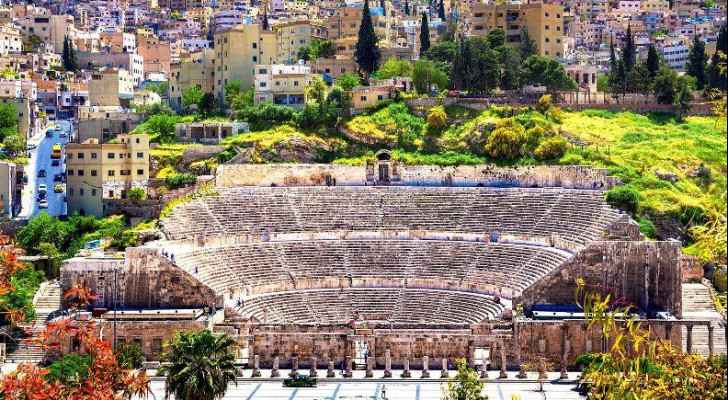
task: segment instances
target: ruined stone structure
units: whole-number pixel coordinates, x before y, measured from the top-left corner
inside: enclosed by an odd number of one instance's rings
[[[573,305],[575,284],[578,278],[637,307],[653,335],[681,343],[681,319],[654,319],[659,311],[679,318],[683,260],[678,242],[644,242],[634,221],[605,203],[602,190],[616,183],[603,172],[581,167],[539,167],[519,169],[500,169],[488,166],[442,168],[396,166],[385,152],[364,167],[320,165],[225,166],[217,177],[217,188],[179,205],[160,222],[165,239],[127,250],[124,261],[100,262],[72,260],[63,267],[62,280],[65,287],[83,280],[101,294],[97,306],[110,308],[110,271],[115,271],[116,306],[127,309],[204,309],[209,317],[202,325],[235,337],[241,349],[239,358],[259,373],[260,368],[322,369],[351,371],[353,367],[385,369],[385,375],[394,368],[424,370],[446,377],[457,358],[503,370],[516,369],[532,356],[546,356],[565,371],[579,354],[607,346],[610,340],[589,329],[580,317],[545,320],[531,317],[531,307],[541,304]],[[134,335],[133,321],[126,321],[125,329]],[[156,346],[144,344],[145,352]],[[693,319],[689,324],[707,324]],[[172,323],[169,334],[179,327]]]

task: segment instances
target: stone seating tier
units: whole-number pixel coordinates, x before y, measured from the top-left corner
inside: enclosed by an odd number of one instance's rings
[[[254,297],[246,301],[239,311],[243,317],[252,317],[262,323],[277,324],[329,324],[346,323],[354,319],[419,324],[474,324],[498,317],[505,307],[490,297],[476,294],[453,291],[413,289],[383,288],[346,288],[285,292],[281,292]]]
[[[246,187],[242,188],[218,188],[216,194],[192,200],[178,206],[161,222],[168,239],[191,239],[198,235],[237,235],[306,232],[401,230],[439,231],[488,234],[492,232],[528,236],[549,237],[554,234],[580,247],[601,238],[608,226],[619,218],[619,213],[608,205],[599,191],[567,189],[483,188],[402,187]]]
[[[442,240],[314,240],[310,241],[292,241],[243,243],[217,247],[208,247],[174,254],[177,265],[220,294],[224,295],[245,287],[251,294],[305,287],[311,288],[332,287],[332,283],[322,287],[324,281],[333,279],[335,287],[348,280],[365,280],[378,286],[404,286],[404,280],[415,286],[420,282],[432,282],[463,290],[497,294],[506,297],[513,297],[561,265],[570,257],[569,253],[548,246]]]

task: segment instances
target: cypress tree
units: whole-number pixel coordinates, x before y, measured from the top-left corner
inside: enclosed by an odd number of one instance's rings
[[[535,41],[531,39],[527,28],[525,27],[521,31],[520,46],[520,55],[522,60],[526,60],[529,56],[537,54],[538,50]]]
[[[720,57],[717,51],[713,55],[707,71],[709,87],[713,89],[718,89],[722,91],[726,91],[726,74],[721,72]]]
[[[646,61],[646,66],[649,73],[650,79],[654,79],[658,71],[660,66],[660,62],[658,54],[656,49],[654,45],[650,44]]]
[[[696,78],[696,88],[702,90],[707,82],[706,67],[707,57],[705,51],[705,44],[697,35],[694,35],[693,43],[688,56],[688,60],[686,66],[686,70],[687,74]]]
[[[64,68],[64,69],[69,70],[69,55],[68,40],[68,36],[65,36],[64,39],[63,43],[62,56],[62,64]]]
[[[430,46],[429,29],[429,25],[427,15],[423,11],[422,16],[420,34],[420,57],[423,57],[426,52]]]
[[[410,14],[410,9],[409,5],[408,0],[406,0],[404,6],[404,11],[405,15],[409,16]]]
[[[619,89],[623,83],[620,82],[619,71],[619,64],[620,64],[617,60],[614,47],[613,38],[610,38],[610,53],[609,66],[610,66],[608,78],[609,87],[610,91],[614,94],[618,93]]]
[[[720,51],[726,55],[728,55],[728,25],[724,24],[721,28],[718,35],[716,47],[716,52]]]
[[[262,29],[266,31],[270,29],[267,13],[267,7],[264,11],[262,22]]]
[[[446,17],[445,13],[444,0],[440,0],[439,4],[438,13],[438,17],[443,21],[445,21],[445,17]]]
[[[625,69],[625,72],[629,73],[634,67],[636,63],[636,50],[631,30],[631,26],[628,24],[624,46],[622,52],[622,63]]]
[[[360,70],[365,73],[368,80],[368,75],[374,72],[378,66],[380,58],[380,52],[377,46],[377,39],[372,22],[370,12],[368,0],[365,0],[360,27],[358,34],[358,39],[355,51],[355,58]]]

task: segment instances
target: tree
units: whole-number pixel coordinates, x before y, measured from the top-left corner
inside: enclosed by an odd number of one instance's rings
[[[304,91],[307,104],[308,103],[316,103],[322,108],[325,104],[326,98],[327,88],[326,84],[320,76],[315,76],[311,81],[305,88]]]
[[[175,131],[175,127],[176,123],[180,122],[181,118],[175,115],[163,114],[151,115],[144,123],[143,126],[144,127],[143,132],[150,134],[152,141],[160,143],[171,143],[176,140]]]
[[[443,106],[438,106],[430,109],[427,115],[427,123],[428,127],[434,130],[439,130],[445,127],[447,123],[447,115]]]
[[[622,50],[622,57],[621,59],[625,69],[628,72],[632,70],[636,64],[636,48],[631,30],[631,26],[629,24],[625,36],[625,41]]]
[[[365,75],[368,81],[369,75],[375,71],[379,64],[380,56],[380,52],[377,44],[378,40],[375,33],[370,13],[368,0],[365,0],[362,15],[362,19],[358,35],[358,40],[356,44],[355,55],[355,59],[360,69]]]
[[[640,204],[638,191],[628,186],[617,186],[607,192],[605,198],[608,204],[616,208],[630,213],[634,215],[639,209],[639,204]]]
[[[523,68],[523,75],[527,84],[545,86],[550,93],[554,93],[560,90],[572,90],[576,88],[576,83],[566,73],[563,66],[555,60],[548,57],[538,56],[532,56],[525,60]]]
[[[346,73],[339,76],[336,80],[336,84],[344,90],[347,91],[351,91],[352,89],[361,85],[361,80],[359,76],[355,74],[351,73]]]
[[[421,94],[425,94],[429,93],[433,85],[437,87],[437,90],[447,89],[448,81],[447,75],[436,67],[431,61],[425,60],[418,60],[414,66],[412,77],[414,86],[417,92]]]
[[[445,11],[444,0],[440,0],[438,6],[438,16],[442,22],[446,20],[446,15]]]
[[[517,158],[522,155],[522,148],[525,141],[525,129],[519,124],[511,120],[505,120],[508,121],[500,125],[489,134],[485,149],[486,153],[492,158],[498,160],[511,160]]]
[[[73,48],[73,43],[69,37],[65,35],[63,44],[62,63],[65,70],[75,72],[78,68],[76,56],[74,46]]]
[[[547,138],[539,143],[534,152],[535,157],[540,160],[556,160],[561,158],[566,152],[568,150],[569,144],[562,136],[554,136],[553,137]]]
[[[199,111],[199,107],[203,99],[204,93],[198,85],[194,85],[185,89],[182,94],[182,103],[185,109],[189,112],[193,106]]]
[[[439,68],[445,72],[450,76],[452,72],[452,66],[456,55],[459,50],[458,45],[455,41],[440,41],[431,46],[424,56],[437,64]]]
[[[709,85],[711,89],[718,90],[724,92],[728,89],[728,78],[721,57],[725,57],[725,54],[717,50],[713,55],[707,71]]]
[[[496,49],[501,47],[505,45],[505,33],[502,28],[498,27],[490,30],[486,35],[486,39],[491,49]]]
[[[177,400],[211,400],[223,398],[229,383],[235,383],[234,347],[236,342],[225,334],[217,336],[206,330],[198,332],[179,332],[170,343],[168,352],[163,354],[162,359],[167,364],[161,367],[160,372],[166,376],[166,388],[167,396],[173,394]]]
[[[430,47],[429,27],[427,15],[423,12],[421,17],[420,38],[420,55],[422,58]]]
[[[521,32],[520,45],[519,47],[521,59],[524,60],[532,55],[536,55],[538,51],[535,41],[530,37],[528,30],[525,26]]]
[[[17,134],[12,134],[5,136],[2,143],[5,150],[12,156],[16,156],[22,154],[26,149],[26,143],[24,138]]]
[[[608,86],[611,93],[614,94],[620,93],[623,86],[623,77],[620,76],[619,71],[619,62],[616,57],[615,49],[613,41],[613,38],[610,38],[610,54],[609,63]]]
[[[145,357],[139,344],[131,342],[130,343],[124,342],[117,346],[115,353],[117,362],[122,368],[133,369],[138,369],[142,367]]]
[[[658,72],[653,84],[653,89],[656,99],[659,104],[673,104],[674,102],[677,90],[677,85],[678,77],[676,72],[666,66],[662,66]]]
[[[696,89],[701,90],[705,87],[708,81],[706,73],[707,57],[705,51],[705,44],[697,35],[694,35],[692,46],[689,53],[686,65],[686,71],[688,75],[693,76],[696,80]]]
[[[646,61],[646,66],[649,73],[650,79],[653,80],[657,74],[659,70],[660,66],[660,61],[659,56],[655,47],[654,44],[650,44]]]
[[[230,80],[224,86],[225,100],[225,104],[229,105],[233,103],[234,98],[241,94],[242,88],[242,81],[238,80]]]
[[[498,61],[496,52],[491,49],[488,40],[482,37],[475,37],[467,39],[466,47],[468,50],[468,54],[469,62],[465,70],[468,82],[467,88],[475,93],[488,94],[498,86],[500,75],[500,67]]]
[[[689,111],[691,107],[692,95],[688,84],[685,79],[679,79],[679,84],[678,82],[679,89],[677,97],[675,100],[675,105],[677,112],[677,117],[678,121],[682,121],[684,117]]]
[[[443,398],[445,400],[488,400],[487,396],[481,395],[484,389],[485,383],[481,381],[477,372],[473,369],[469,367],[464,359],[459,359],[456,361],[457,369],[457,373],[454,380],[449,382]]]
[[[127,193],[127,196],[130,200],[135,201],[140,201],[145,200],[147,196],[145,191],[144,188],[140,187],[134,187],[130,189],[129,189]]]
[[[393,77],[408,77],[412,75],[413,66],[411,62],[406,60],[400,60],[396,58],[392,57],[387,60],[374,74],[377,79],[389,79]]]
[[[503,90],[514,90],[522,88],[521,67],[521,59],[518,53],[513,49],[504,45],[500,50],[501,61],[500,59],[501,69],[500,88]]]

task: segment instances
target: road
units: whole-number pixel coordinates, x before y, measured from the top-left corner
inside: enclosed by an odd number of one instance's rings
[[[46,137],[45,133],[28,141],[29,145],[38,145],[35,149],[31,150],[26,172],[28,180],[22,195],[22,207],[19,217],[29,219],[41,211],[45,211],[52,216],[58,216],[66,214],[67,207],[64,198],[66,193],[64,184],[64,191],[60,193],[54,193],[54,175],[65,172],[65,147],[72,133],[73,127],[72,123],[66,120],[56,121],[56,128],[60,128],[65,134],[64,138],[60,137],[60,133],[50,128],[53,133],[52,137]],[[50,158],[52,147],[56,142],[64,145],[64,154],[59,165],[54,167]],[[38,188],[39,184],[45,184],[48,188],[47,192],[48,206],[47,210],[43,210],[39,206],[37,198],[38,194]],[[39,170],[45,170],[46,177],[38,177]]]

